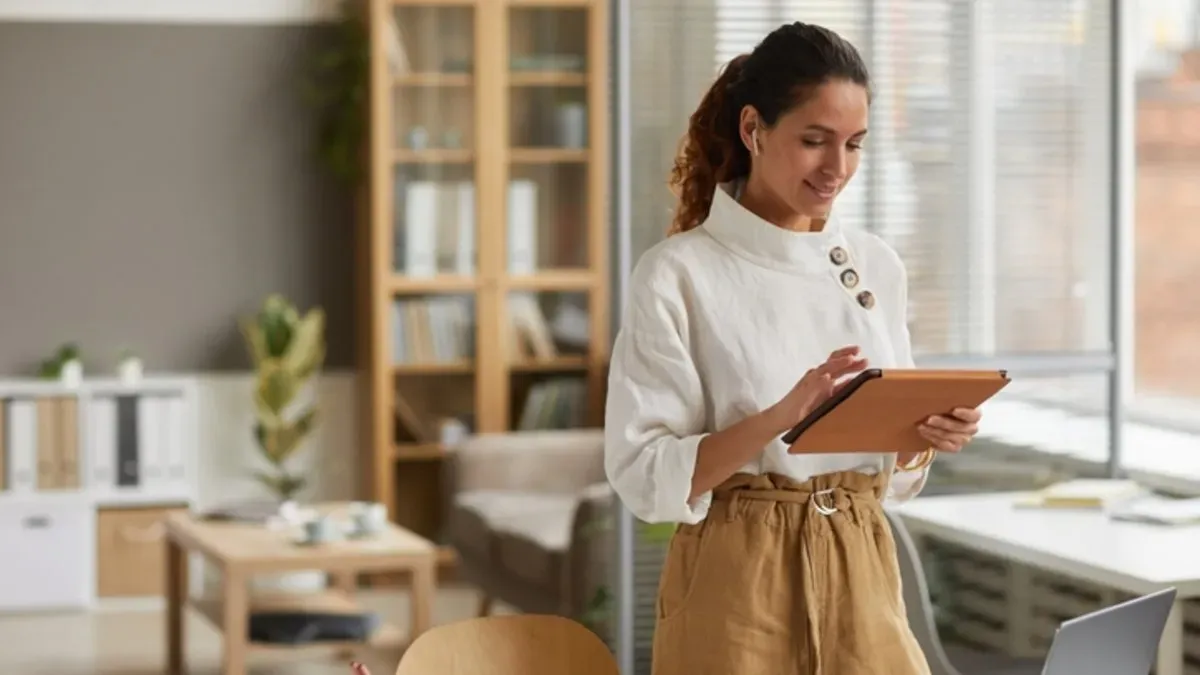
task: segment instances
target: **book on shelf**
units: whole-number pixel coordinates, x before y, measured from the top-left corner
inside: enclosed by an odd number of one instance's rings
[[[474,185],[469,181],[425,180],[408,180],[401,178],[397,180],[396,196],[395,257],[401,273],[410,277],[425,278],[444,273],[468,276],[474,273],[476,238],[476,205]],[[516,179],[510,182],[508,190],[507,219],[508,273],[515,275],[532,275],[538,270],[538,186],[534,180]]]
[[[400,180],[397,189],[397,214],[395,259],[402,274],[409,277],[426,278],[442,273],[469,276],[474,274],[476,237],[474,184],[468,181]]]
[[[526,398],[518,424],[518,430],[562,429],[577,428],[585,424],[587,412],[587,395],[586,382],[581,378],[554,378],[539,382],[532,386]]]
[[[520,293],[510,295],[508,309],[512,338],[509,343],[512,350],[510,358],[513,362],[530,359],[553,359],[559,354],[549,324],[533,293]]]
[[[409,73],[411,68],[408,57],[402,30],[399,23],[394,16],[389,16],[386,23],[386,33],[387,39],[386,52],[390,69],[393,76],[400,76]]]
[[[447,296],[424,298],[400,298],[393,300],[392,317],[393,363],[400,364],[458,362],[472,359],[475,351],[474,318],[474,299],[469,296]]]
[[[514,275],[533,275],[538,267],[537,243],[538,227],[538,187],[534,181],[525,179],[514,179],[508,185],[507,214],[508,218],[507,241],[508,272]]]
[[[424,443],[433,442],[435,435],[430,431],[421,414],[402,392],[396,392],[394,398],[394,404],[396,416],[400,431],[399,440],[403,442]]]

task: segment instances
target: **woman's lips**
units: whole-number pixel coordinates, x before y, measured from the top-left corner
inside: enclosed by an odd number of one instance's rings
[[[805,179],[804,184],[820,198],[824,200],[832,199],[837,194],[837,184],[827,184],[817,185]]]

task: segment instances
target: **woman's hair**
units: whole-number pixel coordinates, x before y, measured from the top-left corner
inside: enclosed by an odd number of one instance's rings
[[[774,125],[782,114],[802,102],[818,86],[832,80],[847,80],[869,89],[869,76],[865,63],[854,46],[831,30],[820,26],[796,22],[781,26],[765,37],[750,53],[737,56],[727,64],[691,116],[688,129],[670,175],[670,184],[679,201],[668,234],[683,232],[698,226],[708,215],[717,184],[749,176],[751,155],[739,136],[740,112],[745,105],[752,105],[765,125]]]

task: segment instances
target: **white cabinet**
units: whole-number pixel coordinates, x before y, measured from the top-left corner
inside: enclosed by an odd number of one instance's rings
[[[4,552],[0,557],[0,611],[72,608],[84,608],[90,604],[93,592],[94,540],[94,507],[84,496],[71,496],[22,500],[0,500],[0,547]]]
[[[127,511],[131,519],[119,527],[123,532],[141,508],[192,506],[196,487],[196,383],[188,378],[148,377],[132,385],[108,378],[90,378],[73,385],[41,380],[0,380],[0,613],[93,607],[99,596],[134,592],[141,597],[156,584],[152,581],[129,582],[125,577],[141,575],[140,571],[124,569],[114,576],[112,568],[141,563],[147,576],[162,572],[155,547],[106,548],[106,586],[98,582],[100,563],[97,542],[97,513],[110,508],[110,516]]]

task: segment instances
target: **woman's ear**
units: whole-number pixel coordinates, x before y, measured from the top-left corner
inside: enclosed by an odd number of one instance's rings
[[[750,152],[752,156],[760,155],[761,149],[759,134],[759,118],[756,110],[751,106],[744,106],[741,112],[739,120],[739,134],[744,145]]]

